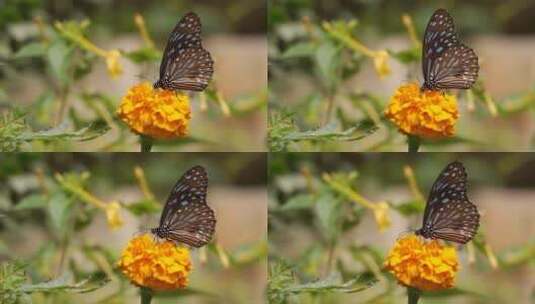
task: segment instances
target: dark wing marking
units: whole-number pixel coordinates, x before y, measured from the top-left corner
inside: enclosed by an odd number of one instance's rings
[[[424,214],[423,225],[425,226],[431,210],[435,205],[446,204],[455,200],[467,200],[466,192],[467,174],[465,168],[461,163],[456,161],[449,164],[446,167],[438,176],[431,189],[425,209]]]
[[[173,213],[180,208],[186,207],[190,204],[201,202],[206,203],[206,195],[208,183],[208,177],[205,169],[200,166],[195,166],[188,170],[178,181],[173,188],[165,204],[160,220],[160,227],[166,226]]]
[[[196,14],[191,12],[184,16],[175,27],[170,36],[164,53],[160,67],[160,77],[154,86],[163,88],[169,90],[184,90],[201,91],[206,88],[213,75],[213,61],[209,52],[203,48],[200,35],[201,31],[201,24],[200,19]]]
[[[458,39],[455,30],[454,21],[451,15],[445,9],[437,9],[428,22],[424,36],[422,55],[423,64],[422,64],[424,79],[426,83],[430,81],[431,71],[436,59],[440,57],[443,52],[448,48],[458,44]]]
[[[189,12],[179,21],[169,36],[165,51],[164,51],[160,68],[160,79],[164,79],[166,68],[170,59],[176,56],[180,49],[191,48],[201,48],[201,22],[199,17],[194,12]]]
[[[432,211],[429,216],[429,220],[432,226],[432,237],[464,244],[471,240],[475,235],[479,226],[479,222],[480,216],[475,205],[467,200],[463,201],[459,200],[444,205]]]
[[[203,201],[193,201],[190,204],[180,208],[170,215],[168,220],[165,224],[165,228],[169,228],[168,239],[177,242],[186,244],[195,247],[200,247],[205,245],[210,241],[215,230],[216,219],[214,211]]]
[[[462,44],[459,44],[446,50],[443,55],[436,60],[432,70],[431,79],[436,83],[436,87],[442,89],[469,89],[474,84],[477,79],[479,70],[478,57],[472,49]]]
[[[201,48],[196,49],[182,49],[177,53],[175,57],[170,58],[166,70],[167,89],[201,91],[206,88],[213,75],[213,61],[209,52]]]

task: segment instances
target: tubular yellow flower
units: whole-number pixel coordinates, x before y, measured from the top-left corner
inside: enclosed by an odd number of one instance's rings
[[[390,75],[391,72],[389,64],[388,65],[389,56],[388,52],[383,50],[379,50],[381,51],[376,51],[373,56],[374,66],[378,75],[382,79],[389,75]]]
[[[112,229],[116,229],[121,227],[123,225],[123,221],[120,215],[120,213],[121,207],[119,203],[115,201],[113,201],[105,205],[105,211],[109,227]]]
[[[169,290],[183,288],[188,285],[188,276],[192,269],[189,250],[185,247],[177,246],[174,243],[167,241],[159,243],[154,241],[152,236],[148,234],[144,234],[129,241],[128,245],[123,251],[119,261],[118,266],[122,272],[133,284],[155,290]]]
[[[419,87],[415,82],[399,87],[391,99],[390,103],[385,111],[385,116],[393,122],[402,133],[429,138],[437,138],[446,137],[454,135],[455,129],[455,125],[459,116],[456,97],[452,95],[445,94],[435,91],[425,91],[421,92]]]
[[[119,62],[120,56],[121,58],[121,53],[117,50],[112,50],[107,52],[106,51],[105,60],[106,58],[106,63],[109,75],[114,79],[121,75],[123,70],[121,65]]]
[[[390,252],[383,266],[394,275],[400,284],[426,291],[438,290],[450,288],[454,285],[456,274],[459,268],[457,255],[454,247],[442,245],[439,241],[435,240],[428,242],[423,241],[420,237],[412,234],[397,241],[394,247]]]
[[[389,228],[391,224],[391,221],[389,215],[389,207],[388,203],[384,202],[379,202],[377,203],[372,205],[373,214],[378,226],[379,226],[379,232],[383,232]]]
[[[95,54],[105,59],[109,75],[114,79],[121,75],[123,70],[119,60],[121,57],[120,51],[116,50],[105,50],[97,46],[83,35],[82,29],[86,28],[90,22],[86,20],[79,23],[71,22],[56,22],[55,27],[60,33],[78,45],[78,46],[87,51]]]
[[[390,57],[388,52],[385,50],[371,50],[359,41],[352,35],[351,30],[356,26],[356,22],[354,20],[347,22],[323,22],[322,26],[324,30],[336,39],[343,43],[347,47],[355,51],[373,59],[375,69],[380,78],[383,79],[391,73],[390,67],[388,61]]]
[[[160,139],[183,137],[188,134],[189,121],[191,118],[191,113],[188,95],[160,89],[154,89],[150,83],[145,82],[130,88],[127,94],[122,100],[117,112],[118,116],[136,133]]]

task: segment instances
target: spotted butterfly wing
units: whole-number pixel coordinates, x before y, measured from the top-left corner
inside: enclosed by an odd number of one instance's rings
[[[416,233],[426,238],[446,240],[464,244],[471,240],[476,233],[479,226],[479,214],[475,205],[469,201],[466,193],[467,175],[465,168],[460,162],[453,162],[448,165],[440,174],[431,189],[424,213],[423,225]]]
[[[422,53],[422,66],[424,78],[424,82],[422,89],[436,90],[441,89],[468,89],[474,84],[478,76],[479,69],[478,58],[474,51],[470,48],[458,41],[453,19],[445,9],[438,9],[433,15],[428,23],[424,37]]]
[[[208,181],[207,173],[203,167],[199,166],[195,166],[187,171],[179,180],[174,187],[164,207],[160,220],[159,228],[151,229],[153,233],[161,238],[195,247],[200,247],[205,245],[210,241],[215,230],[216,219],[214,211],[207,205],[206,196]]]
[[[154,85],[155,88],[161,88],[169,90],[182,90],[201,91],[206,88],[213,75],[213,61],[209,52],[203,48],[200,35],[201,31],[201,24],[200,19],[195,13],[191,12],[183,17],[178,23],[170,35],[165,49],[160,67],[160,75],[159,79]]]

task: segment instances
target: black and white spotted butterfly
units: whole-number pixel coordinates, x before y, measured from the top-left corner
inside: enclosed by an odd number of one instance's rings
[[[450,14],[444,9],[438,9],[434,13],[428,23],[424,37],[422,53],[422,66],[424,78],[424,83],[421,89],[426,90],[457,89],[469,89],[475,82],[478,76],[479,69],[478,58],[474,51],[467,46],[459,42],[454,26],[454,21]]]
[[[201,91],[205,89],[212,77],[213,71],[213,61],[209,52],[203,48],[200,35],[201,31],[201,24],[200,19],[195,13],[191,12],[185,15],[178,23],[170,34],[163,56],[160,68],[159,80],[154,83],[154,88],[162,88],[168,90],[182,90]]]
[[[210,241],[215,230],[216,221],[214,211],[207,204],[206,197],[208,182],[207,174],[204,168],[200,166],[195,166],[187,171],[179,180],[174,187],[164,207],[160,220],[159,227],[151,229],[151,232],[158,237],[178,243],[182,243],[197,248],[205,245]]]
[[[460,162],[454,162],[447,165],[447,167],[442,171],[433,185],[425,208],[422,228],[416,231],[416,234],[426,238],[439,239],[465,244],[473,238],[476,233],[479,226],[479,220],[480,216],[475,205],[469,201],[466,193],[467,175],[465,168]]]

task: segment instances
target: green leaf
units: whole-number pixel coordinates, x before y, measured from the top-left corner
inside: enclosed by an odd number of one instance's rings
[[[328,277],[324,279],[313,282],[301,284],[298,284],[285,288],[285,291],[289,293],[302,293],[306,292],[323,293],[354,293],[363,291],[373,286],[373,282],[361,282],[358,277],[353,279],[343,282],[341,277],[338,273],[333,273]]]
[[[161,207],[158,203],[153,200],[151,200],[145,199],[147,200],[143,200],[132,203],[124,206],[125,208],[135,215],[139,215],[155,213],[159,211],[160,211]]]
[[[308,209],[314,206],[315,202],[315,199],[313,195],[309,194],[297,194],[286,201],[286,203],[277,210],[284,211],[299,210]]]
[[[389,52],[393,57],[399,61],[404,64],[407,64],[415,62],[419,62],[421,57],[421,49],[419,48],[413,48],[404,51],[396,52],[389,50]]]
[[[66,234],[66,226],[69,213],[70,206],[72,205],[72,199],[68,197],[65,193],[60,191],[57,191],[52,194],[50,199],[48,202],[48,212],[50,216],[52,223],[53,227],[58,231],[62,231]]]
[[[125,57],[138,64],[140,63],[149,62],[154,62],[160,60],[162,55],[161,52],[153,48],[145,47],[146,48],[142,48],[135,51],[129,52],[124,53]]]
[[[47,198],[45,195],[39,194],[33,194],[27,196],[18,203],[14,208],[14,210],[21,210],[34,209],[43,208],[47,206],[48,202]]]
[[[14,54],[14,58],[17,59],[36,57],[44,56],[47,50],[47,46],[43,43],[38,42],[34,42],[25,45]]]
[[[102,135],[107,132],[110,128],[105,122],[99,121],[90,124],[89,126],[75,131],[67,131],[65,126],[63,125],[44,131],[37,132],[33,133],[24,133],[21,137],[24,141],[41,140],[57,140],[66,139],[84,141],[90,140]]]
[[[23,299],[24,295],[20,288],[26,280],[24,269],[26,265],[19,261],[13,262],[4,262],[0,264],[0,302],[4,304],[16,304],[23,303]]]
[[[319,129],[310,131],[298,132],[291,132],[286,136],[286,140],[293,141],[307,140],[326,141],[332,140],[341,141],[354,141],[362,139],[371,134],[377,130],[377,126],[364,125],[366,126],[361,125],[349,128],[345,130],[339,131],[337,126],[334,122]]]
[[[333,91],[338,81],[337,71],[340,64],[340,49],[336,47],[331,43],[323,43],[318,49],[315,55],[316,60],[319,72],[323,80],[327,85],[328,90],[331,92]]]
[[[56,279],[46,282],[39,283],[35,284],[26,284],[21,286],[21,290],[26,293],[45,292],[67,292],[84,293],[93,291],[101,287],[106,284],[110,280],[106,279],[100,279],[96,280],[93,278],[89,278],[76,283],[68,283],[73,280],[70,275],[62,275]]]
[[[318,198],[316,202],[316,206],[315,211],[316,215],[319,220],[321,230],[325,235],[330,242],[335,241],[341,231],[341,218],[340,214],[341,208],[341,201],[334,196],[331,192],[327,191],[323,191]]]
[[[310,42],[302,42],[300,43],[296,43],[291,46],[282,54],[281,58],[283,59],[287,59],[305,57],[310,57],[315,53],[317,49],[316,45]]]
[[[270,261],[268,279],[268,289],[267,287],[268,302],[271,304],[280,304],[285,303],[289,293],[285,292],[285,288],[294,284],[293,272],[293,268],[288,262],[284,261]]]
[[[400,212],[403,215],[407,216],[416,214],[420,214],[424,211],[425,207],[424,203],[420,201],[412,201],[404,203],[401,204],[393,205],[393,208]]]
[[[67,85],[70,81],[70,79],[67,75],[67,70],[69,63],[70,58],[72,54],[73,48],[69,47],[63,40],[57,40],[49,47],[47,55],[48,60],[51,70],[54,75],[63,85]]]

